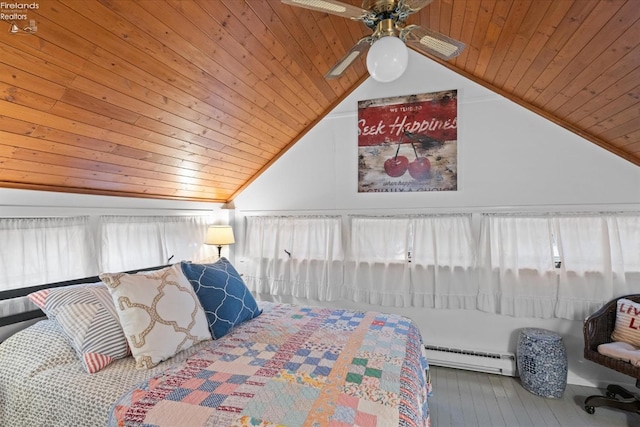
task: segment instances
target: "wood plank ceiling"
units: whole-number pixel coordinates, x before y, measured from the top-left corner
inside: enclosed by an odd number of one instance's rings
[[[36,22],[37,32],[9,34],[10,18],[0,23],[0,186],[4,187],[167,199],[222,202],[232,199],[369,75],[361,59],[340,80],[325,80],[324,73],[360,38],[371,33],[362,23],[282,4],[279,0],[39,0],[37,9],[17,10]],[[467,44],[463,54],[445,65],[640,166],[640,1],[634,0],[437,0],[407,20],[444,33]],[[21,29],[29,20],[17,20]],[[360,0],[345,0],[360,7]]]

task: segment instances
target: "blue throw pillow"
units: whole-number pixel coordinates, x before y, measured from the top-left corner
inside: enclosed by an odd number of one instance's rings
[[[198,264],[186,262],[181,262],[182,271],[193,287],[205,312],[211,333],[214,339],[218,339],[225,335],[234,327],[261,314],[262,310],[258,307],[257,303],[237,271],[229,261],[224,257],[212,264]]]

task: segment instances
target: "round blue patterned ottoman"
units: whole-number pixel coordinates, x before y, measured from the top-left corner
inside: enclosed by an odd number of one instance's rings
[[[530,392],[539,396],[551,398],[561,398],[565,390],[567,379],[568,365],[566,349],[561,335],[552,331],[538,328],[526,328],[520,331],[517,349],[517,366],[523,387]]]

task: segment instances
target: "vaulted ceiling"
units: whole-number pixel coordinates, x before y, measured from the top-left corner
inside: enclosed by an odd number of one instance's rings
[[[361,58],[339,80],[326,80],[323,75],[362,37],[372,32],[360,22],[282,4],[279,0],[44,0],[1,3],[4,22],[0,26],[0,187],[168,199],[222,202],[231,200],[336,105],[369,76]],[[640,166],[640,2],[636,0],[437,0],[408,18],[408,23],[427,27],[464,42],[468,46],[459,57],[441,64],[489,88],[635,164]],[[38,6],[32,9],[10,9],[9,4]],[[9,31],[12,18],[21,31],[12,35]],[[23,31],[33,18],[37,31]],[[359,7],[361,0],[344,0]]]

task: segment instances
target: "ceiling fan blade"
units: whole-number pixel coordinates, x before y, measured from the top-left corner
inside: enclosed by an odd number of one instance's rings
[[[411,14],[417,12],[432,2],[434,0],[400,0],[400,5],[401,5],[400,9],[406,10],[407,14]]]
[[[285,4],[291,5],[336,15],[358,21],[362,21],[366,18],[370,17],[371,12],[361,8],[347,4],[337,0],[280,0]]]
[[[415,25],[410,25],[401,30],[400,37],[410,47],[422,53],[428,54],[444,60],[449,60],[459,55],[466,46],[465,44],[438,32]]]
[[[349,66],[362,54],[366,52],[375,40],[372,36],[361,38],[326,74],[325,79],[333,79],[341,77]]]

